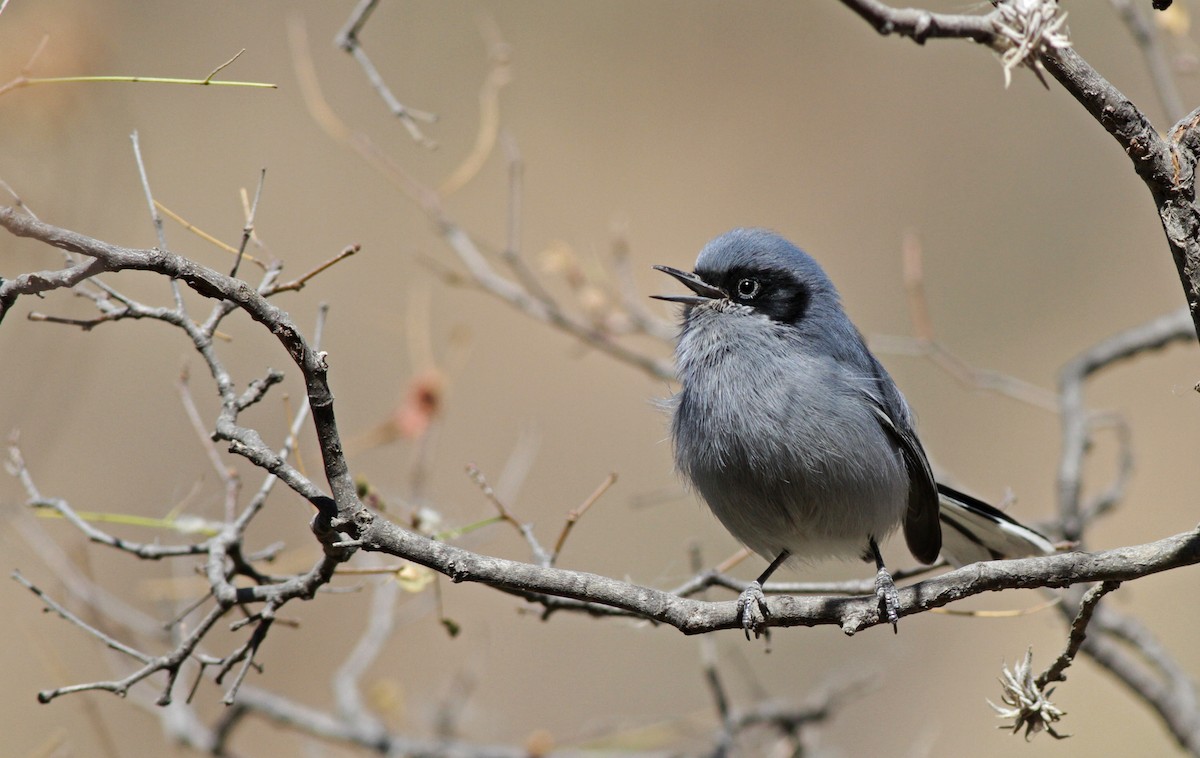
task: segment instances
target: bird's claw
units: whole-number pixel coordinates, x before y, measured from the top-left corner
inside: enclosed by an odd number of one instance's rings
[[[875,582],[876,588],[876,593],[888,622],[893,626],[894,633],[898,633],[898,616],[899,600],[898,591],[892,578],[886,568],[880,567],[877,573]]]
[[[769,630],[765,623],[770,615],[766,597],[762,590],[762,584],[758,581],[752,581],[738,597],[737,606],[737,616],[748,641],[752,631],[756,640],[761,636],[769,639]]]

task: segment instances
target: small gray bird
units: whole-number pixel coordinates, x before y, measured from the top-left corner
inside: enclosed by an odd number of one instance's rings
[[[908,548],[917,561],[933,564],[941,553],[959,565],[979,560],[1051,553],[1055,548],[1046,538],[986,504],[936,483],[905,399],[844,312],[836,288],[814,259],[772,231],[738,228],[711,241],[700,253],[693,274],[665,266],[654,266],[680,281],[695,294],[653,297],[684,304],[682,327],[676,350],[677,376],[683,387],[673,400],[672,434],[677,467],[734,537],[770,562],[767,570],[738,597],[738,614],[746,634],[763,630],[767,608],[761,585],[784,561],[857,556],[877,564],[876,589],[884,614],[895,630],[898,619],[898,593],[879,551],[879,542],[901,525]]]

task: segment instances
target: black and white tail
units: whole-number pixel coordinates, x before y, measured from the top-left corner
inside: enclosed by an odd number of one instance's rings
[[[1006,514],[982,501],[941,484],[937,484],[943,539],[941,554],[953,565],[961,566],[980,561],[1054,554],[1056,550],[1052,542],[1040,533],[1021,524]]]

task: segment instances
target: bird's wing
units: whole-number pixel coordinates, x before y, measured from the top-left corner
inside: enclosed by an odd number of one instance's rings
[[[888,405],[903,409],[903,400],[897,394],[887,406],[882,399],[870,393],[865,394],[882,428],[896,444],[900,451],[909,475],[909,488],[907,509],[904,522],[904,534],[908,548],[915,558],[925,564],[930,564],[936,561],[942,546],[942,535],[939,517],[939,503],[937,486],[926,455],[907,417],[902,411],[894,414],[888,410]]]

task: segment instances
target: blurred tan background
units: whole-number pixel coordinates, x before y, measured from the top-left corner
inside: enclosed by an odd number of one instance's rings
[[[0,81],[16,76],[45,33],[51,35],[33,75],[102,74],[202,77],[242,47],[247,51],[221,78],[279,83],[277,91],[119,84],[78,84],[24,88],[0,98],[0,174],[43,219],[122,245],[155,243],[129,142],[137,129],[156,198],[207,231],[236,245],[243,223],[238,192],[268,170],[256,231],[296,277],[353,242],[363,251],[278,303],[309,330],[319,301],[332,305],[325,341],[343,434],[353,439],[383,420],[430,358],[411,335],[428,334],[448,383],[427,492],[449,524],[472,523],[493,511],[462,470],[471,461],[495,481],[522,435],[537,437],[537,455],[511,508],[551,542],[564,516],[613,471],[621,478],[571,535],[561,565],[667,588],[689,575],[687,547],[695,541],[713,565],[737,545],[673,478],[664,420],[653,404],[673,390],[475,292],[445,285],[433,271],[454,261],[422,213],[349,149],[328,139],[305,110],[286,41],[289,17],[305,25],[316,70],[333,109],[420,180],[435,185],[470,151],[479,121],[478,92],[489,68],[482,27],[493,24],[511,47],[513,81],[501,94],[501,118],[526,160],[522,246],[531,257],[566,246],[589,268],[608,260],[615,225],[626,227],[637,277],[645,293],[671,288],[649,265],[689,266],[703,242],[735,225],[768,225],[795,240],[825,264],[865,334],[909,334],[899,246],[907,231],[921,237],[930,307],[940,340],[966,360],[1051,389],[1063,362],[1097,340],[1185,303],[1149,197],[1115,143],[1059,88],[1020,71],[1007,91],[995,57],[969,43],[883,39],[837,2],[384,2],[362,36],[369,53],[404,104],[438,113],[436,152],[417,146],[389,116],[353,61],[329,44],[353,3],[13,2],[0,17]],[[449,701],[468,740],[517,744],[543,729],[561,746],[699,747],[711,737],[714,711],[701,677],[697,640],[642,624],[559,615],[544,624],[514,599],[481,587],[442,584],[445,611],[464,631],[451,640],[436,621],[429,593],[405,597],[404,624],[369,678],[394,729],[426,736]],[[770,655],[733,632],[716,637],[735,706],[767,697],[800,702],[832,683],[872,675],[878,688],[844,706],[820,739],[831,755],[1153,755],[1175,750],[1153,715],[1086,660],[1056,692],[1071,741],[1021,744],[991,714],[1001,665],[1033,646],[1038,671],[1060,652],[1066,634],[1056,613],[1001,619],[924,615],[848,638],[833,628],[777,630]],[[85,304],[61,292],[41,303],[24,299],[0,329],[0,431],[20,429],[22,449],[39,487],[82,510],[162,516],[182,502],[194,514],[219,517],[220,491],[173,388],[181,366],[191,367],[196,397],[211,420],[215,396],[182,334],[155,323],[105,324],[91,332],[24,320],[30,310],[86,316]],[[156,719],[132,702],[96,693],[36,705],[37,690],[114,675],[101,645],[52,615],[15,582],[3,581],[0,720],[6,755],[144,755],[170,753]],[[942,471],[992,501],[1015,493],[1014,514],[1031,521],[1051,516],[1060,431],[1052,413],[963,387],[922,359],[882,355],[919,415],[923,440]],[[1093,406],[1124,411],[1133,427],[1137,470],[1124,505],[1092,531],[1094,549],[1152,540],[1196,525],[1196,350],[1176,348],[1111,372],[1088,391]],[[274,628],[250,683],[329,708],[328,679],[364,625],[368,595],[350,592],[286,607],[300,628]],[[1139,53],[1107,3],[1067,4],[1076,49],[1165,127]],[[1190,672],[1200,673],[1193,569],[1131,583],[1106,601],[1143,617]],[[63,523],[38,522],[66,557],[142,610],[167,618],[163,579],[189,576],[190,565],[145,565],[87,545]],[[492,249],[504,244],[506,168],[498,150],[469,185],[447,201],[447,212]],[[11,478],[0,476],[0,557],[59,598],[66,593],[15,517],[26,496]],[[280,488],[250,534],[255,547],[286,539],[293,571],[312,560],[307,507]],[[236,342],[222,347],[240,383],[290,363],[277,345],[236,316],[225,323]],[[396,504],[408,494],[414,447],[400,442],[355,456],[355,471]],[[298,754],[309,740],[251,721],[232,744],[247,754]],[[56,252],[0,235],[0,276],[58,265]],[[471,547],[519,560],[529,553],[511,529],[496,525],[471,536]],[[222,269],[227,256],[168,222],[169,246]],[[277,393],[247,418],[280,441],[286,412]],[[113,283],[156,304],[170,297],[161,281],[129,276]],[[1113,475],[1111,440],[1102,439],[1088,473],[1093,492]],[[867,566],[829,564],[783,578],[865,578]],[[1039,595],[1010,593],[966,604],[991,609],[1031,607]],[[202,712],[217,714],[222,692],[206,683],[196,695]],[[1182,76],[1186,105],[1200,104],[1200,81]],[[908,559],[896,541],[885,549],[895,566]],[[301,451],[311,472],[316,448],[306,439]],[[748,578],[762,569],[757,558],[737,569]],[[1196,43],[1185,36],[1171,50],[1187,54]],[[328,745],[306,754],[350,754]]]

